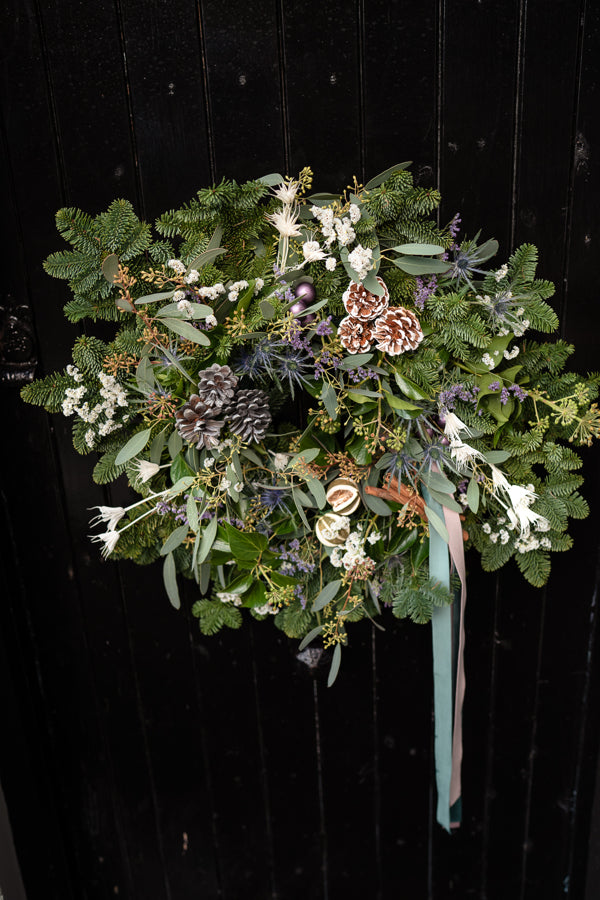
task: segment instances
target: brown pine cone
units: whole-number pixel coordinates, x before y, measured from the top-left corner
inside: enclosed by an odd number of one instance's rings
[[[372,330],[369,324],[361,321],[350,316],[346,316],[338,325],[338,337],[343,347],[351,353],[355,354],[367,352],[371,349],[372,334]]]
[[[199,449],[205,448],[210,449],[216,447],[220,440],[220,434],[224,421],[213,418],[221,412],[221,407],[213,408],[209,407],[198,395],[194,393],[182,408],[175,413],[177,429],[182,438],[197,445]]]
[[[367,322],[381,315],[389,307],[389,292],[385,284],[382,279],[378,277],[377,280],[384,289],[384,294],[380,297],[371,293],[361,284],[352,281],[343,295],[343,302],[348,315],[363,322]]]
[[[221,366],[215,363],[209,368],[198,373],[198,394],[202,401],[209,407],[220,407],[227,406],[233,398],[238,381],[229,366]]]
[[[245,441],[253,441],[257,443],[263,440],[271,423],[272,419],[269,407],[268,398],[265,392],[259,389],[244,389],[237,392],[235,404],[229,408],[227,419],[231,431],[239,436]]]
[[[410,350],[415,350],[424,337],[418,318],[413,312],[402,307],[392,308],[387,310],[383,315],[378,318],[372,327],[372,336],[376,343],[377,348],[393,356],[401,354]]]

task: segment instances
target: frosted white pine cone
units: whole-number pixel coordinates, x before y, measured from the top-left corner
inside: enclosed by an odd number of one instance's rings
[[[342,298],[346,311],[348,315],[363,322],[371,321],[381,315],[389,307],[389,292],[385,284],[382,279],[378,277],[377,280],[384,289],[383,296],[378,296],[370,292],[361,284],[352,281],[344,293]]]
[[[391,307],[381,316],[375,322],[372,327],[372,337],[378,349],[393,356],[398,355],[411,350],[415,350],[424,337],[418,318],[413,312],[403,307]]]
[[[346,316],[338,325],[338,337],[343,347],[352,354],[357,354],[366,352],[371,349],[372,335],[369,323],[361,321],[350,316]]]

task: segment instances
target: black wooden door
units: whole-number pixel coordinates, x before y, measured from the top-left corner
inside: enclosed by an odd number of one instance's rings
[[[497,237],[505,251],[526,240],[540,245],[543,277],[555,280],[562,335],[577,344],[574,366],[588,370],[598,366],[597,246],[599,182],[597,97],[600,23],[598,6],[585,0],[324,0],[317,2],[182,0],[6,0],[2,15],[2,281],[4,334],[2,366],[2,652],[4,733],[0,746],[0,769],[29,900],[188,900],[388,898],[583,898],[598,743],[597,593],[600,492],[597,452],[586,453],[587,496],[593,515],[575,529],[576,548],[556,561],[548,589],[527,588],[514,572],[488,577],[470,560],[467,630],[463,828],[450,838],[434,822],[430,632],[427,628],[391,622],[384,635],[360,627],[335,688],[326,690],[320,666],[298,660],[294,644],[266,627],[204,639],[189,615],[191,594],[178,614],[166,603],[156,570],[104,563],[87,539],[89,507],[111,500],[90,478],[91,462],[73,452],[66,423],[19,402],[18,384],[39,356],[38,375],[66,365],[77,330],[62,319],[63,286],[44,275],[40,261],[60,245],[52,223],[55,210],[69,204],[97,213],[115,196],[127,197],[148,220],[223,175],[242,179],[312,165],[318,190],[336,188],[410,158],[419,184],[441,186],[444,222],[459,210],[466,233]],[[588,900],[600,891],[590,880]]]

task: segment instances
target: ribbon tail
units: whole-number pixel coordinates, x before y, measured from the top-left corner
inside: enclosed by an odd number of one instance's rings
[[[434,699],[434,748],[437,795],[437,822],[449,832],[451,828],[450,801],[452,774],[453,742],[453,693],[452,606],[434,607],[432,615],[432,632]],[[429,568],[430,578],[449,588],[450,582],[450,557],[447,543],[434,527],[430,524],[429,551]],[[441,519],[442,507],[424,490],[429,509]]]
[[[462,732],[462,715],[466,683],[464,661],[465,634],[464,621],[467,591],[466,590],[466,572],[462,526],[458,513],[444,507],[444,519],[449,536],[448,548],[453,565],[461,581],[460,604],[454,603],[454,636],[455,656],[453,669],[454,699],[454,716],[452,750],[452,770],[450,790],[451,819],[454,826],[459,825],[461,820],[460,800],[461,796],[461,768],[463,751]]]

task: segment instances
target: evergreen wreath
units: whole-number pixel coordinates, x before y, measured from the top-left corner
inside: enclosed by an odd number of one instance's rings
[[[162,558],[166,591],[173,606],[180,607],[178,577],[196,580],[199,596],[192,609],[204,634],[241,626],[244,615],[273,622],[290,637],[335,648],[329,682],[335,679],[350,623],[390,615],[423,623],[453,599],[454,585],[432,576],[429,569],[430,534],[448,540],[446,513],[459,515],[465,546],[478,550],[484,570],[496,570],[513,558],[528,582],[541,587],[549,577],[551,552],[569,549],[568,519],[586,517],[589,507],[579,493],[581,460],[575,450],[599,435],[598,377],[563,371],[573,347],[561,340],[541,342],[536,334],[554,332],[559,321],[549,304],[553,284],[536,278],[537,248],[523,244],[502,266],[487,268],[498,247],[495,240],[458,239],[459,217],[440,229],[432,216],[441,201],[438,191],[416,187],[406,164],[399,164],[362,186],[356,182],[341,194],[309,194],[313,174],[306,168],[294,179],[273,175],[239,185],[230,179],[200,191],[191,202],[158,218],[155,235],[123,199],[95,218],[72,207],[57,212],[57,228],[73,248],[52,254],[44,263],[48,274],[68,281],[73,297],[64,308],[70,322],[107,320],[118,325],[112,341],[86,333],[75,340],[72,364],[23,388],[24,400],[73,418],[73,444],[80,454],[99,453],[93,479],[102,485],[124,476],[140,498],[127,507],[99,507],[95,522],[105,529],[94,536],[104,556],[149,564]]]

